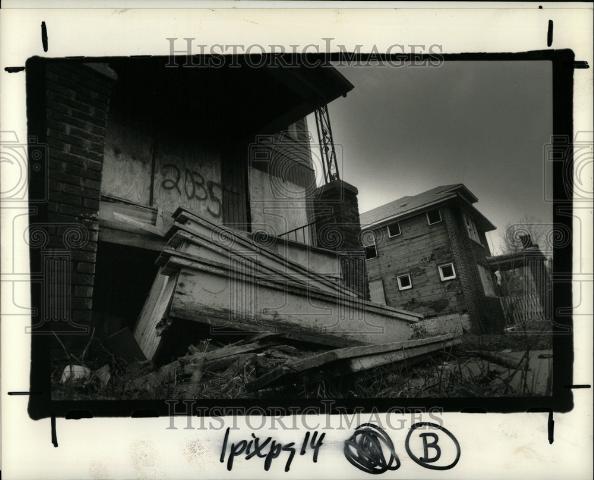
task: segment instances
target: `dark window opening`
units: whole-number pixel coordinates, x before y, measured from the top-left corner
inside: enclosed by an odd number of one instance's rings
[[[401,234],[401,231],[400,226],[398,222],[393,222],[395,223],[392,223],[387,226],[389,235],[389,237],[393,237],[397,236]]]
[[[96,259],[95,278],[93,293],[93,320],[98,334],[108,336],[126,327],[133,330],[137,319],[148,296],[158,268],[155,264],[158,252],[103,242],[99,242]]]
[[[366,259],[370,259],[378,257],[377,256],[377,250],[375,245],[364,246],[365,250],[365,253]]]
[[[439,210],[437,209],[438,210],[433,210],[426,213],[428,224],[430,225],[438,223],[442,221],[441,215]]]
[[[454,279],[456,278],[456,273],[454,267],[452,263],[442,265],[438,266],[438,268],[441,280],[444,281]]]
[[[397,276],[397,281],[399,290],[404,290],[411,289],[412,287],[412,283],[410,274],[403,274],[405,275],[401,275]]]

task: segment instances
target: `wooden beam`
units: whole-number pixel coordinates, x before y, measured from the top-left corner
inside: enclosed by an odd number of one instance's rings
[[[207,241],[223,244],[226,249],[238,255],[246,256],[249,251],[249,258],[257,258],[259,262],[269,265],[274,265],[287,271],[313,278],[318,282],[349,296],[356,297],[355,293],[347,287],[323,275],[313,272],[305,267],[263,247],[253,240],[226,227],[214,224],[206,219],[180,208],[174,214],[175,222],[167,237],[173,236],[178,230],[183,230],[192,235],[203,238]],[[422,318],[418,314],[416,318]]]
[[[376,345],[368,345],[351,347],[329,351],[306,358],[291,361],[269,372],[249,383],[246,388],[253,391],[268,387],[278,382],[285,381],[311,370],[329,366],[340,362],[351,373],[413,358],[461,343],[461,338],[455,337],[452,333],[426,339],[398,342]]]
[[[180,227],[171,237],[168,243],[168,247],[164,249],[158,261],[161,265],[165,264],[171,255],[182,256],[190,260],[205,260],[227,266],[233,265],[240,271],[247,271],[267,277],[272,277],[285,280],[291,283],[299,283],[309,288],[332,293],[339,293],[344,291],[340,284],[320,274],[314,272],[292,269],[282,261],[283,257],[279,254],[268,256],[257,254],[252,254],[244,248],[234,248],[235,242],[227,248],[199,234],[192,234]]]

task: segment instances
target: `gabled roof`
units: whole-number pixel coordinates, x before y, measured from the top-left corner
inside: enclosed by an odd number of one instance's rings
[[[362,228],[370,227],[385,222],[383,221],[394,220],[418,212],[425,210],[449,200],[458,198],[466,202],[473,213],[473,216],[477,218],[485,231],[492,230],[496,228],[477,210],[471,205],[478,201],[477,197],[463,184],[442,185],[413,196],[405,196],[376,208],[360,214],[360,222]]]

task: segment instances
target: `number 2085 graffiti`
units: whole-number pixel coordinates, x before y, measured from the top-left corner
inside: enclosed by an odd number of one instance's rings
[[[175,190],[180,196],[184,196],[189,200],[208,201],[207,211],[216,218],[220,217],[222,213],[222,187],[219,183],[209,180],[205,180],[204,176],[197,171],[186,168],[181,169],[180,167],[174,164],[166,164],[162,166],[161,171],[163,178],[160,186],[165,190]]]

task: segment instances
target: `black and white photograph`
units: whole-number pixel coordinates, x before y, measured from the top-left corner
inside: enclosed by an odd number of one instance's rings
[[[267,473],[277,478],[290,471],[301,478],[359,478],[352,475],[385,474],[423,478],[427,470],[450,470],[464,478],[489,478],[491,465],[480,454],[489,450],[516,474],[563,472],[562,452],[593,437],[574,425],[592,420],[591,395],[591,310],[592,88],[592,50],[582,41],[593,33],[580,8],[534,3],[521,8],[441,9],[423,1],[406,8],[350,8],[288,9],[231,5],[227,8],[183,7],[2,9],[3,37],[21,45],[1,50],[2,122],[0,145],[2,176],[2,437],[10,478],[32,478],[46,462],[54,478],[175,478],[254,478]],[[22,466],[13,459],[30,438],[45,434],[44,446]],[[79,456],[85,467],[57,468],[66,455]],[[576,462],[571,471],[582,474],[587,466]],[[494,34],[504,27],[511,31],[507,39]]]
[[[553,224],[552,203],[545,198],[552,189],[552,163],[542,156],[552,136],[552,70],[550,60],[444,60],[438,55],[420,59],[352,57],[335,61],[301,57],[200,57],[187,65],[184,57],[100,61],[31,61],[30,82],[45,93],[44,109],[30,106],[45,122],[48,159],[48,227],[30,224],[31,249],[42,249],[40,268],[55,271],[51,284],[44,284],[39,328],[49,333],[52,399],[121,399],[362,398],[544,396],[552,394],[552,291],[553,239],[569,242],[569,232]]]

